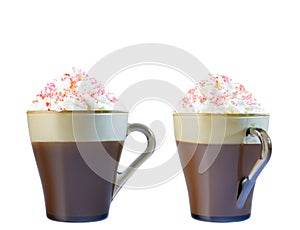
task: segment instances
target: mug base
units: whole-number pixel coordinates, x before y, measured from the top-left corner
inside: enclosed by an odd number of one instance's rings
[[[108,217],[108,213],[100,215],[92,216],[77,217],[67,216],[58,216],[50,214],[47,213],[47,217],[51,220],[62,222],[87,222],[100,221],[106,219]]]
[[[212,222],[223,222],[221,223],[228,222],[236,222],[243,221],[249,218],[251,214],[244,215],[240,216],[206,216],[194,214],[192,213],[191,215],[194,219],[203,221]]]

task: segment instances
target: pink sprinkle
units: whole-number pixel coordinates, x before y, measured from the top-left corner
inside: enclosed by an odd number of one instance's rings
[[[182,99],[181,103],[184,108],[189,107],[193,107],[193,105],[207,103],[216,106],[229,106],[231,105],[235,107],[241,105],[245,105],[258,106],[260,105],[256,100],[251,93],[246,90],[244,86],[238,83],[233,82],[228,76],[222,75],[210,75],[210,78],[207,80],[203,80],[196,84],[196,87],[189,90],[186,96]]]

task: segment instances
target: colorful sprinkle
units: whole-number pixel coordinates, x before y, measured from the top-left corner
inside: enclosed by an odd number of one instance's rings
[[[32,102],[32,106],[31,110],[54,110],[58,111],[71,110],[86,110],[107,109],[111,110],[116,102],[117,102],[117,98],[110,92],[105,89],[104,85],[94,78],[87,75],[84,71],[77,69],[73,68],[71,73],[67,73],[63,74],[60,78],[55,79],[51,82],[48,82],[45,87],[36,97]]]
[[[244,86],[234,81],[227,76],[218,74],[216,75],[210,75],[207,80],[203,80],[196,84],[195,88],[189,90],[185,97],[181,100],[180,105],[180,112],[186,112],[209,113],[264,113],[264,110],[250,92],[246,90]]]

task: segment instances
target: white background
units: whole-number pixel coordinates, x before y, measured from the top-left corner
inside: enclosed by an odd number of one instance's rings
[[[299,125],[297,110],[299,103],[299,65],[300,43],[299,26],[300,16],[297,1],[235,1],[231,0],[221,1],[154,1],[26,1],[0,1],[0,20],[1,30],[0,41],[1,117],[0,204],[0,228],[11,229],[18,227],[52,229],[115,229],[119,228],[144,229],[170,228],[174,227],[194,229],[252,229],[266,226],[270,227],[299,226],[299,152],[297,148]],[[98,222],[80,224],[60,223],[46,219],[42,190],[29,139],[25,113],[31,101],[43,84],[65,72],[70,70],[73,66],[87,70],[104,56],[122,47],[146,42],[166,43],[183,49],[194,55],[213,73],[223,73],[244,84],[265,106],[271,115],[269,132],[273,142],[273,157],[257,181],[254,197],[251,218],[241,223],[220,224],[201,222],[191,218],[184,178],[182,173],[166,183],[147,189],[134,190],[124,188],[112,203],[108,219]],[[129,118],[133,121],[150,125],[152,118],[159,119],[158,105],[166,112],[162,119],[166,122],[166,140],[157,151],[154,164],[168,160],[166,155],[174,153],[175,144],[172,140],[171,109],[158,103],[145,102],[136,108],[136,113]],[[147,68],[143,70],[130,70],[137,81],[154,77],[162,79],[173,74],[171,70],[163,70]],[[140,110],[146,110],[143,116]],[[169,113],[169,125],[166,121]]]

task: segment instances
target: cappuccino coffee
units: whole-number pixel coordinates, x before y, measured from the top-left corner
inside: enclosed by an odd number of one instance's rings
[[[73,68],[71,73],[66,73],[50,82],[36,96],[27,115],[31,142],[43,188],[47,215],[50,219],[69,222],[76,222],[102,220],[107,217],[111,201],[123,185],[134,172],[153,152],[155,148],[155,139],[151,130],[142,124],[128,124],[128,113],[114,110],[117,99],[112,93],[105,89],[104,85],[95,78],[87,75],[84,71]],[[146,136],[148,144],[144,152],[140,155],[122,172],[117,171],[124,141],[129,134],[135,131],[141,132]]]
[[[269,115],[265,114],[259,104],[243,86],[222,75],[216,75],[197,84],[195,88],[190,90],[186,96],[181,102],[182,112],[173,115],[174,128],[177,147],[187,186],[192,217],[199,220],[218,222],[225,222],[240,221],[250,218],[252,199],[256,179],[271,157],[271,141],[267,133],[269,120]]]
[[[252,136],[247,137],[247,130],[252,124],[256,127],[262,127],[267,131],[268,123],[268,115],[228,115],[196,114],[178,114],[174,116],[175,133],[180,160],[183,168],[189,195],[191,214],[193,218],[201,220],[220,222],[239,221],[244,220],[250,217],[252,198],[255,180],[244,198],[239,197],[242,193],[244,180],[248,178],[250,174],[255,174],[257,170],[262,170],[262,168],[256,169],[256,164],[262,160],[265,165],[269,158],[269,154],[262,154],[263,149],[259,139]],[[241,205],[239,199],[244,199]]]
[[[31,142],[42,184],[45,201],[47,217],[54,220],[69,222],[80,222],[100,220],[104,219],[108,216],[110,204],[113,198],[131,175],[152,153],[155,147],[155,141],[152,132],[146,127],[140,124],[127,124],[128,113],[115,111],[65,111],[61,112],[51,111],[32,111],[27,113]],[[123,172],[117,172],[120,157],[125,139],[132,131],[139,131],[146,135],[148,141],[148,145],[144,153],[138,156],[136,160]]]

